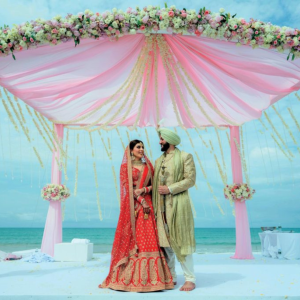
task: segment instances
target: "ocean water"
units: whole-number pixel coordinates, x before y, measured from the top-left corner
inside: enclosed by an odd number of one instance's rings
[[[195,235],[197,247],[197,253],[214,253],[235,252],[235,228],[195,228]],[[0,250],[8,252],[40,248],[43,235],[43,228],[0,228]],[[82,238],[89,239],[94,245],[94,252],[99,253],[106,253],[111,251],[114,238],[115,230],[114,228],[63,228],[63,242],[69,242],[74,238]],[[261,232],[261,229],[255,228],[251,228],[252,248],[254,252],[260,251],[260,242],[258,233]],[[283,230],[292,230],[296,232],[300,232],[300,228],[285,228]]]

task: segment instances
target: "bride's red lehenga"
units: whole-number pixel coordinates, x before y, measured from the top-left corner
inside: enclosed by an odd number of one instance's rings
[[[140,188],[149,186],[151,184],[153,175],[153,167],[146,156],[146,162],[143,166],[141,171],[132,167],[129,147],[127,147],[124,156],[120,171],[120,187],[121,201],[120,214],[112,250],[110,270],[108,276],[101,285],[101,288],[109,288],[117,290],[136,292],[148,292],[169,289],[174,287],[171,274],[159,245],[158,235],[155,220],[150,193],[143,196],[152,210],[147,219],[144,218],[143,208],[139,202],[134,199],[133,192],[134,188]]]

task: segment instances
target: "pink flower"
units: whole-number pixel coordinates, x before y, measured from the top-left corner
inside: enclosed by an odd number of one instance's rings
[[[274,43],[274,45],[277,45],[277,40],[275,40]]]
[[[55,46],[57,44],[57,40],[55,39],[53,39],[52,42]]]
[[[96,16],[99,16],[100,15],[98,11],[96,14]]]
[[[234,29],[237,29],[238,26],[236,25],[234,25]]]
[[[198,30],[196,29],[194,33],[199,37],[202,33]]]
[[[174,17],[174,10],[173,12],[172,10],[168,12],[169,17]]]
[[[79,30],[82,34],[83,30],[81,27]]]
[[[23,41],[27,41],[27,38],[25,37],[23,37]]]
[[[185,10],[183,10],[181,11],[181,15],[184,19],[187,15],[187,14]]]
[[[256,36],[258,33],[258,31],[255,31]]]
[[[215,19],[216,22],[219,22],[224,19],[223,18],[222,16],[217,16]]]
[[[163,18],[162,16],[159,17],[161,21]]]
[[[131,13],[132,9],[130,6],[127,10],[127,13]]]
[[[245,25],[247,23],[244,18],[243,20],[242,18],[241,23],[243,25]]]
[[[120,35],[120,31],[118,30],[116,30],[116,35]]]
[[[1,50],[3,48],[1,44],[0,47]]]
[[[34,41],[34,39],[32,38],[30,38],[30,42],[33,43]]]
[[[196,16],[200,19],[202,16],[200,15]]]
[[[159,29],[157,25],[154,25],[153,28],[154,31],[158,31]]]
[[[4,31],[3,29],[3,33],[5,33],[6,35],[7,31],[6,28]]]
[[[57,196],[57,194],[53,193],[52,192],[51,197],[53,197],[53,198]]]
[[[142,18],[142,22],[145,24],[148,22],[149,18],[149,16],[147,15]]]
[[[210,13],[209,9],[208,11],[207,9],[204,14],[207,15]]]
[[[109,31],[112,31],[113,29],[110,25],[108,28]]]
[[[44,196],[47,196],[47,193],[44,193]]]
[[[12,43],[8,43],[8,47],[11,48],[13,46]]]
[[[146,26],[145,28],[145,25],[141,25],[139,29],[141,30],[145,30]]]
[[[233,31],[231,32],[232,36],[238,35],[237,34],[237,32]]]
[[[51,32],[55,34],[59,32],[58,31],[55,27]]]

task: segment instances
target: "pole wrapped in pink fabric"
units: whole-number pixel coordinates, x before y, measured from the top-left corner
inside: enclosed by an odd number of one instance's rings
[[[253,259],[251,241],[250,231],[248,218],[247,211],[246,202],[235,201],[235,208],[236,230],[236,249],[235,254],[230,258],[239,259]],[[239,130],[239,126],[231,126],[230,129],[231,158],[233,182],[241,184],[243,183],[243,178],[241,160],[238,150],[235,143],[234,139],[236,139],[237,143],[240,144]]]
[[[41,251],[51,256],[54,256],[54,244],[62,242],[62,222],[61,205],[60,201],[50,201],[49,206],[43,237],[41,248]],[[52,165],[51,182],[54,184],[61,184],[61,172],[57,163],[60,155],[58,146],[56,147],[57,151],[53,150]],[[55,131],[60,142],[63,138],[64,125],[60,124],[55,124]]]

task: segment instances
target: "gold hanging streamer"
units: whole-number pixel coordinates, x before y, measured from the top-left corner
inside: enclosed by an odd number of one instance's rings
[[[119,137],[124,151],[125,151],[126,147],[125,146],[122,138],[118,129],[117,127],[116,129],[117,133]]]
[[[92,135],[90,131],[89,133],[90,141],[92,153],[92,157],[94,158],[93,166],[94,174],[95,184],[96,190],[97,206],[98,206],[99,218],[102,222],[103,219],[102,216],[102,212],[101,208],[99,192],[98,188],[99,188],[97,172],[97,168],[94,153],[94,149]]]
[[[267,119],[273,130],[276,134],[279,139],[283,145],[284,145],[288,152],[291,157],[294,157],[293,153],[291,152],[281,136],[273,124],[268,115],[264,110],[264,114]]]
[[[296,125],[296,126],[300,132],[300,126],[298,122],[291,109],[289,107],[288,110],[290,114]]]
[[[296,91],[295,95],[300,102],[300,97],[297,93]]]
[[[147,143],[149,148],[150,158],[153,163],[153,159],[151,147],[149,138],[147,129],[145,126],[145,132]]]
[[[109,158],[111,162],[112,171],[114,180],[115,188],[116,193],[119,205],[120,207],[120,196],[118,187],[116,174],[114,166],[112,163],[112,150],[110,140],[108,137],[109,156]]]
[[[107,156],[111,162],[112,171],[114,180],[115,188],[118,201],[120,207],[120,197],[118,187],[117,179],[115,169],[112,163],[112,154],[110,140],[108,137],[108,147],[107,147],[101,134],[100,129],[98,132],[99,136],[100,135],[102,143],[105,149]]]
[[[3,96],[0,89],[0,96],[2,100],[3,105],[6,111],[11,122],[14,126],[14,127],[17,132],[19,131],[17,124],[14,119],[6,103],[5,102],[4,98],[3,100]]]
[[[234,140],[234,141],[240,157],[242,165],[242,168],[245,176],[246,182],[249,186],[250,184],[249,176],[248,176],[246,164],[245,159],[242,154],[241,151],[240,146],[235,137]]]
[[[201,140],[204,146],[208,149],[209,147],[205,141],[202,137],[197,128],[195,128],[195,131],[198,133],[199,137]]]
[[[279,113],[276,108],[275,105],[272,105],[272,108],[280,119],[282,123],[289,133],[289,135],[290,135],[292,139],[294,144],[297,145],[298,145],[296,140],[293,134],[290,129],[290,128],[286,122],[285,122],[283,118]]]
[[[286,157],[291,163],[292,161],[291,157],[287,155],[287,154],[279,143],[275,136],[272,134],[271,135],[271,136],[277,145],[278,147],[281,151]]]
[[[57,152],[57,148],[55,144],[53,134],[50,135],[50,134],[47,127],[45,125],[41,117],[41,114],[37,113],[36,109],[35,111],[34,109],[34,113],[40,123],[41,124],[44,131],[48,137],[52,144],[55,151]],[[60,151],[61,156],[64,157],[65,155],[65,151],[62,152]],[[27,110],[30,111],[28,106],[26,105]],[[31,114],[32,118],[34,117]],[[58,143],[58,138],[57,141]],[[52,149],[51,151],[53,151]]]
[[[259,119],[258,120],[264,128],[265,130],[269,130],[268,129],[261,118]]]
[[[100,201],[99,191],[97,190],[96,194],[97,198],[97,203],[99,215],[99,219],[102,221],[103,220],[101,208]]]
[[[227,177],[226,166],[224,156],[223,149],[220,138],[219,133],[216,127],[214,127],[217,137],[220,150],[222,159],[224,173],[222,172],[224,174],[224,178],[226,183],[225,186],[227,183]]]
[[[68,181],[67,170],[68,154],[67,156],[68,152],[68,148],[69,134],[69,129],[67,129],[66,140],[66,148],[65,152],[66,154],[64,164],[63,163],[64,177],[65,181]]]
[[[231,149],[230,138],[228,132],[226,132],[226,134],[229,146]]]

